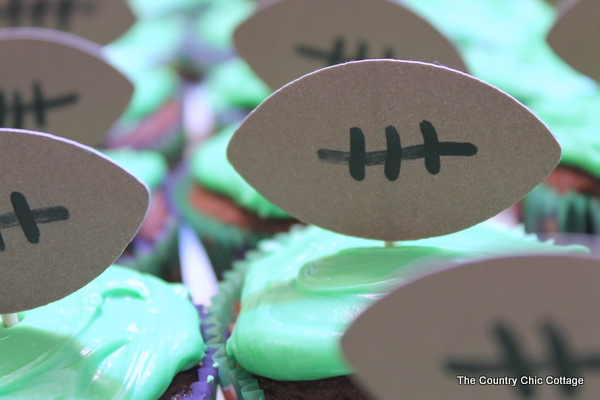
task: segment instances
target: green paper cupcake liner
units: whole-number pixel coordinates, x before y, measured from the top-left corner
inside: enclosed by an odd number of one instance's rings
[[[560,232],[590,234],[600,234],[600,200],[589,194],[570,191],[562,194],[546,184],[541,184],[521,200],[521,216],[527,232],[534,233],[549,233]]]
[[[246,265],[243,261],[234,263],[234,269],[225,272],[224,279],[219,285],[219,293],[212,300],[212,305],[207,309],[210,322],[214,324],[214,333],[216,337],[214,344],[220,347],[215,354],[214,358],[218,364],[219,381],[223,390],[226,394],[227,399],[250,400],[265,400],[264,394],[253,375],[238,365],[235,360],[226,353],[225,344],[229,334],[229,328],[235,321],[243,283]]]

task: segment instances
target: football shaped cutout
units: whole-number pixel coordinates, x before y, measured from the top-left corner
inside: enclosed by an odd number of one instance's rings
[[[275,90],[296,79],[315,70],[349,61],[387,58],[437,63],[463,71],[467,71],[465,64],[455,48],[446,38],[427,22],[401,5],[387,0],[283,0],[259,9],[258,12],[238,27],[234,33],[234,41],[237,51],[252,68],[260,78]]]
[[[103,136],[124,112],[133,94],[133,86],[128,79],[101,58],[101,47],[94,43],[67,33],[36,28],[14,28],[0,33],[0,65],[2,65],[2,82],[0,82],[0,98],[4,107],[0,107],[0,127],[32,130],[45,132],[57,135],[91,146],[100,144]]]
[[[486,260],[451,268],[422,277],[399,287],[364,311],[349,327],[340,342],[346,359],[356,372],[355,378],[380,400],[396,400],[401,392],[403,398],[418,399],[475,400],[566,399],[594,399],[600,389],[600,335],[600,322],[596,305],[600,300],[600,260],[563,256],[530,256]]]
[[[62,0],[58,1],[38,0],[15,0],[2,2],[2,18],[0,18],[0,28],[27,27],[33,27],[48,28],[71,33],[102,45],[106,45],[116,39],[132,26],[135,21],[134,16],[124,0]]]
[[[469,75],[443,67],[425,63],[389,60],[366,60],[329,67],[307,75],[285,86],[264,101],[241,125],[230,142],[228,156],[235,169],[267,199],[302,221],[347,235],[390,241],[416,239],[442,235],[468,228],[497,214],[515,203],[544,179],[560,160],[560,147],[545,125],[527,109],[507,94]]]
[[[552,49],[564,60],[575,69],[600,83],[600,3],[596,0],[580,0],[578,1],[567,1],[559,4],[559,18],[548,34],[547,40]]]
[[[8,314],[35,308],[60,299],[82,287],[100,274],[120,255],[136,233],[147,211],[149,200],[149,192],[145,185],[96,151],[68,140],[41,133],[17,130],[0,129],[0,260],[0,314]]]

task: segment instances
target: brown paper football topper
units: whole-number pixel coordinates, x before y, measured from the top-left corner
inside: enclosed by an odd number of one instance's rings
[[[228,156],[235,169],[267,199],[302,221],[348,235],[390,241],[416,239],[442,235],[465,229],[494,216],[516,202],[544,179],[560,160],[560,147],[545,125],[527,109],[507,94],[469,75],[443,67],[425,63],[390,60],[366,60],[337,65],[307,75],[282,88],[267,99],[244,121],[230,142]]]
[[[392,58],[437,63],[466,72],[466,67],[452,44],[427,22],[400,5],[386,0],[281,0],[270,6],[262,8],[253,16],[237,28],[234,34],[235,47],[262,80],[275,90],[289,82],[315,70],[353,60]]]
[[[581,0],[579,1],[566,1],[559,3],[560,16],[558,20],[547,36],[548,43],[557,54],[570,65],[580,72],[600,82],[600,1],[594,0]]]
[[[38,28],[16,28],[0,32],[0,63],[2,74],[0,85],[0,127],[26,129],[51,133],[91,146],[97,146],[106,132],[124,112],[133,94],[133,85],[120,73],[101,58],[99,45],[67,33]]]
[[[17,27],[38,27],[54,29],[71,33],[103,45],[107,44],[121,35],[134,23],[135,19],[125,1],[121,0],[1,0],[0,5],[0,28]]]
[[[348,361],[356,370],[356,379],[379,399],[512,400],[597,399],[600,391],[600,290],[600,260],[560,256],[535,256],[490,260],[464,265],[432,274],[403,285],[370,307],[353,322],[341,340],[342,349]]]
[[[8,314],[35,308],[60,299],[81,288],[100,274],[120,255],[136,233],[147,211],[149,200],[149,192],[145,185],[95,150],[68,140],[45,134],[27,131],[0,129],[0,314]]]

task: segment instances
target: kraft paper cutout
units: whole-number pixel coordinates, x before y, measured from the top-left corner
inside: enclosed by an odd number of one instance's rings
[[[600,82],[600,2],[596,0],[581,0],[579,1],[561,2],[558,6],[560,13],[559,18],[548,34],[547,41],[554,51],[571,66],[580,72]]]
[[[597,307],[600,300],[600,260],[561,256],[535,256],[496,259],[473,263],[438,272],[401,286],[369,308],[353,322],[341,340],[343,352],[357,373],[355,377],[368,390],[383,400],[397,400],[399,392],[406,399],[481,400],[534,399],[538,400],[567,399],[595,399],[600,389],[600,320]],[[516,377],[519,381],[513,386],[507,377]]]
[[[100,144],[104,135],[125,110],[133,94],[133,85],[119,72],[102,59],[100,53],[101,47],[94,43],[67,33],[38,28],[17,28],[0,32],[0,65],[2,65],[2,82],[0,82],[0,99],[3,105],[0,109],[0,127],[26,129],[51,133],[91,146],[96,146]]]
[[[263,102],[242,124],[230,142],[227,156],[237,171],[267,199],[302,221],[348,235],[390,241],[416,239],[442,235],[468,228],[493,216],[512,205],[537,185],[553,170],[560,158],[560,147],[545,125],[527,109],[507,94],[471,76],[443,67],[423,63],[388,60],[371,60],[348,63],[320,70],[285,86]]]
[[[54,29],[71,33],[103,45],[110,43],[121,35],[134,24],[135,18],[125,1],[120,0],[7,0],[0,3],[0,28],[19,27],[37,27]]]
[[[261,7],[255,15],[238,27],[234,34],[235,46],[239,53],[259,76],[273,89],[277,89],[291,81],[315,70],[347,61],[366,59],[392,58],[437,63],[466,72],[466,67],[453,45],[427,22],[400,5],[386,0],[281,0],[267,7]]]
[[[0,314],[8,314],[35,308],[60,299],[86,285],[115,261],[135,235],[147,211],[150,193],[145,185],[95,150],[55,136],[29,131],[0,129],[0,264]]]

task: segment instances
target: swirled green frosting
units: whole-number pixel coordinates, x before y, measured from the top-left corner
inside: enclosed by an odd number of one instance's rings
[[[547,34],[556,20],[558,11],[544,0],[491,0],[487,1],[469,0],[405,0],[401,2],[420,15],[453,40],[473,75],[509,93],[530,108],[555,134],[563,149],[562,163],[572,165],[587,171],[600,178],[600,138],[599,123],[600,87],[598,83],[574,70],[554,53],[546,41]]]
[[[208,139],[196,152],[191,161],[191,172],[194,179],[210,190],[230,198],[242,207],[256,213],[262,218],[291,218],[288,214],[268,201],[242,178],[228,161],[226,155],[227,146],[238,125],[237,124],[228,127]]]
[[[108,157],[148,186],[150,190],[154,190],[162,184],[168,173],[168,165],[163,155],[156,151],[148,150],[133,150],[124,148],[119,149],[105,150],[100,150]]]
[[[241,311],[230,339],[227,344],[227,352],[234,357],[240,365],[252,373],[278,380],[313,380],[352,373],[342,356],[339,341],[348,326],[366,307],[392,289],[419,273],[436,268],[454,266],[464,262],[494,256],[544,253],[586,253],[587,249],[581,246],[557,246],[537,241],[534,236],[526,235],[522,229],[506,230],[484,223],[447,236],[398,243],[393,247],[384,247],[382,242],[345,236],[311,226],[292,230],[289,234],[281,234],[273,240],[261,242],[259,251],[250,253],[245,263],[247,270],[241,301]]]
[[[15,400],[85,400],[90,399],[155,400],[166,390],[175,374],[192,367],[200,361],[205,349],[200,333],[198,313],[189,300],[187,289],[178,284],[168,284],[150,275],[144,275],[127,268],[112,266],[96,279],[80,290],[61,300],[36,309],[19,313],[21,321],[11,328],[0,327],[0,398]]]

